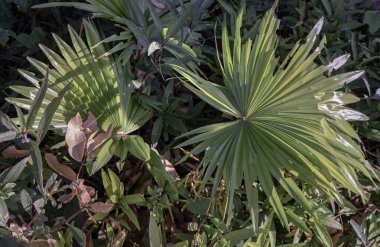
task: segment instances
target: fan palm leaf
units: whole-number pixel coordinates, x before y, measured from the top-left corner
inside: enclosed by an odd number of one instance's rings
[[[223,77],[224,86],[206,80],[189,69],[176,65],[171,65],[181,77],[180,78],[191,91],[209,104],[235,120],[201,127],[185,134],[192,137],[178,146],[181,147],[198,143],[190,153],[194,154],[205,153],[201,163],[203,168],[205,183],[211,176],[215,176],[213,194],[222,178],[226,184],[228,198],[228,220],[232,219],[234,189],[243,185],[247,193],[248,208],[251,214],[254,228],[257,229],[259,207],[258,202],[259,184],[267,196],[270,203],[283,225],[288,228],[288,219],[276,187],[277,183],[306,210],[313,215],[313,205],[295,181],[299,180],[313,186],[330,198],[343,203],[338,189],[343,188],[358,194],[365,200],[366,196],[358,180],[357,171],[372,179],[377,176],[366,159],[360,147],[360,139],[347,121],[352,120],[356,121],[367,120],[366,116],[343,105],[359,101],[356,96],[338,91],[343,85],[360,77],[364,72],[356,71],[330,76],[326,76],[348,57],[342,56],[328,65],[316,65],[314,61],[324,47],[324,40],[315,48],[315,43],[323,23],[323,18],[318,22],[307,37],[306,41],[297,43],[285,60],[280,64],[275,55],[278,39],[276,32],[280,21],[274,16],[274,7],[264,15],[256,39],[242,42],[241,33],[243,11],[240,12],[235,23],[233,46],[231,48],[226,22],[223,23],[222,38],[222,61],[219,61]],[[285,176],[288,171],[294,176]]]
[[[36,119],[37,124],[48,104],[57,96],[59,92],[69,84],[71,84],[64,96],[59,107],[53,116],[52,125],[58,128],[64,128],[69,119],[78,112],[85,116],[90,111],[98,118],[98,122],[102,129],[106,130],[111,123],[116,131],[122,131],[126,134],[130,133],[142,126],[150,117],[150,113],[139,106],[131,94],[134,89],[131,82],[132,78],[126,67],[122,68],[119,64],[114,62],[111,57],[102,56],[106,51],[103,45],[99,43],[102,39],[92,23],[85,21],[84,24],[87,43],[69,26],[69,31],[73,47],[64,42],[61,38],[54,34],[52,34],[60,51],[61,55],[42,45],[40,47],[54,68],[49,70],[48,76],[49,86],[41,108]],[[10,87],[15,91],[27,98],[7,98],[8,101],[22,108],[29,110],[32,103],[39,88],[39,79],[31,72],[20,70],[20,74],[34,85],[34,87],[16,86]],[[32,58],[28,58],[31,64],[43,75],[47,74],[48,65]]]

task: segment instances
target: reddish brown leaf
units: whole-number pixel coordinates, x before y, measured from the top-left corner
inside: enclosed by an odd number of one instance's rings
[[[13,145],[3,150],[2,155],[3,157],[10,158],[23,158],[29,156],[30,154],[28,150],[17,150],[15,146]]]
[[[91,198],[90,194],[86,191],[81,191],[78,196],[78,199],[80,203],[82,206],[87,205],[90,201],[91,203]]]
[[[65,139],[65,140],[68,146],[68,150],[71,157],[75,160],[79,162],[81,162],[83,158],[85,149],[86,141],[86,136],[82,130],[82,119],[79,113],[78,113],[69,121]]]
[[[45,159],[47,163],[55,172],[64,177],[74,182],[75,181],[77,180],[77,174],[69,167],[60,163],[57,159],[56,156],[50,153],[46,153],[45,155]]]
[[[87,119],[82,125],[82,128],[87,130],[92,133],[98,131],[98,127],[97,125],[96,118],[90,111]]]
[[[111,137],[113,129],[112,125],[110,125],[105,133],[102,133],[98,135],[94,138],[90,138],[88,142],[87,143],[87,152],[90,153],[105,142],[107,140]]]
[[[97,202],[90,204],[90,207],[95,211],[93,212],[100,213],[106,213],[112,210],[113,206],[112,204],[109,204],[101,202]]]
[[[78,200],[79,200],[81,205],[83,206],[89,204],[87,203],[91,202],[91,197],[95,194],[95,190],[92,187],[84,185],[84,180],[82,179],[80,179],[78,184],[77,191]]]
[[[74,190],[69,194],[65,194],[60,196],[57,200],[57,201],[65,204],[69,202],[73,199],[75,195],[75,191]]]

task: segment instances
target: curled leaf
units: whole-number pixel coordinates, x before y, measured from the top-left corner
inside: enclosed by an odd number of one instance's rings
[[[82,130],[82,119],[79,113],[78,113],[69,121],[65,139],[65,140],[68,146],[68,150],[71,157],[75,160],[79,162],[81,162],[83,158],[85,149],[86,141],[86,136],[84,132]]]

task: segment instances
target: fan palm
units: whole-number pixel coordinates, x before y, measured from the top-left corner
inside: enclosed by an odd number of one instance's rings
[[[298,180],[307,183],[337,202],[344,202],[337,189],[344,188],[358,194],[365,200],[366,196],[358,180],[357,171],[372,179],[376,174],[366,160],[359,144],[360,139],[346,120],[367,120],[366,116],[342,105],[355,102],[359,99],[353,95],[335,90],[361,76],[363,72],[357,71],[330,76],[328,74],[345,62],[348,56],[342,56],[328,65],[317,66],[314,62],[324,45],[324,40],[313,50],[315,42],[323,23],[323,18],[313,28],[304,43],[298,42],[284,61],[280,64],[275,56],[277,41],[276,31],[280,21],[274,16],[274,7],[264,15],[256,39],[242,42],[241,33],[243,11],[240,12],[235,23],[235,31],[232,49],[230,45],[226,22],[223,23],[222,38],[222,55],[223,61],[219,61],[223,77],[224,86],[204,79],[193,71],[177,65],[171,65],[181,77],[187,88],[209,104],[235,120],[219,123],[198,128],[183,135],[192,137],[178,146],[182,147],[198,143],[192,150],[192,154],[205,153],[201,162],[204,175],[204,184],[214,175],[213,195],[222,179],[225,181],[228,201],[227,208],[228,221],[233,217],[233,198],[235,189],[243,184],[247,194],[248,206],[255,230],[257,229],[259,207],[258,203],[259,185],[266,194],[271,205],[283,225],[288,228],[288,220],[276,187],[277,182],[296,202],[313,215],[313,206],[296,182]]]
[[[102,56],[106,51],[103,45],[99,44],[102,39],[92,23],[85,21],[84,24],[86,35],[87,45],[83,40],[70,26],[69,29],[73,48],[56,35],[52,34],[61,52],[62,56],[42,45],[40,47],[54,68],[49,70],[48,77],[48,82],[49,86],[41,107],[36,119],[37,124],[46,108],[53,99],[58,96],[58,93],[69,84],[70,85],[52,119],[52,126],[59,128],[65,128],[67,121],[78,112],[84,115],[91,111],[98,119],[98,123],[104,131],[112,124],[114,130],[123,132],[125,134],[131,133],[143,125],[150,117],[150,113],[139,106],[131,94],[134,90],[131,76],[127,68],[123,68],[110,57]],[[8,101],[28,111],[39,89],[39,79],[31,72],[20,70],[20,74],[34,85],[34,87],[16,86],[10,87],[15,91],[27,98],[7,98]],[[31,64],[40,72],[45,76],[47,73],[48,65],[32,58],[28,58]]]

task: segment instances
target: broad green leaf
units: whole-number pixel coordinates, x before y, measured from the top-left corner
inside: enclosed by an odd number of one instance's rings
[[[143,196],[139,194],[133,194],[129,195],[126,195],[124,198],[128,205],[129,204],[138,204],[144,202],[145,200]]]
[[[106,192],[108,197],[110,198],[113,194],[111,181],[108,175],[104,170],[103,168],[101,171],[101,173],[103,186]]]
[[[139,136],[134,136],[129,136],[126,140],[128,147],[129,152],[133,155],[139,159],[143,161],[148,161],[150,158],[150,148],[148,144],[144,142],[144,140]]]
[[[150,216],[149,225],[149,238],[150,246],[163,246],[162,241],[161,233],[161,229],[158,225],[154,217],[151,212]]]
[[[110,152],[110,148],[112,144],[113,140],[111,139],[104,143],[99,152],[97,156],[97,160],[91,164],[88,164],[87,167],[87,171],[88,171],[90,175],[93,175],[94,174],[104,166],[111,159],[113,154],[111,153]]]

